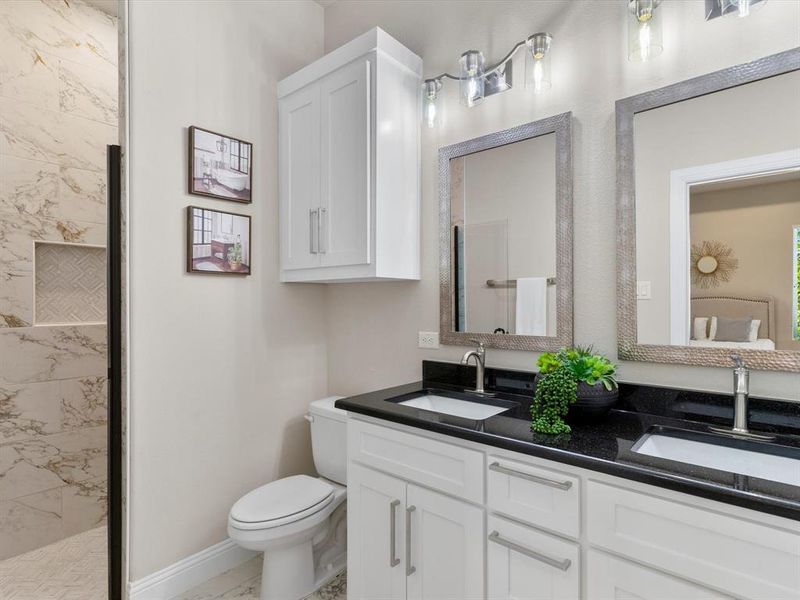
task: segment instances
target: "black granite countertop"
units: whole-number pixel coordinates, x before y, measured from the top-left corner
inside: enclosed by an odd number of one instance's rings
[[[800,487],[750,476],[712,469],[632,452],[633,444],[653,427],[675,428],[691,432],[707,432],[709,424],[729,426],[733,417],[732,398],[726,395],[629,384],[620,384],[620,400],[607,416],[596,422],[573,423],[571,434],[550,436],[533,433],[529,427],[534,373],[487,368],[487,388],[495,392],[497,401],[515,404],[510,410],[482,421],[477,421],[444,415],[398,404],[397,397],[416,394],[425,390],[460,391],[474,387],[474,368],[425,360],[422,381],[338,400],[337,407],[356,413],[600,472],[800,521]],[[777,435],[773,444],[800,450],[800,404],[757,399],[751,399],[750,418],[752,429]]]

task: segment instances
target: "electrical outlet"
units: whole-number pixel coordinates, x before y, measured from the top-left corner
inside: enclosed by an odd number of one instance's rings
[[[419,336],[418,347],[421,348],[434,348],[434,349],[439,347],[439,336],[438,332],[419,332]]]
[[[652,298],[651,289],[651,281],[637,281],[637,300],[649,300]]]

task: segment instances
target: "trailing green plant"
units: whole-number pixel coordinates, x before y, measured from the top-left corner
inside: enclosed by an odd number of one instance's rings
[[[562,366],[568,369],[576,382],[584,382],[590,385],[594,385],[599,382],[603,384],[606,389],[610,391],[618,387],[616,379],[616,365],[603,355],[594,353],[592,347],[577,347],[569,349],[562,349],[556,353],[545,353],[540,356],[538,363],[541,375],[549,375]]]
[[[567,414],[569,407],[577,398],[577,384],[569,368],[564,365],[559,365],[538,381],[531,410],[532,420],[532,430],[538,433],[555,435],[570,432],[571,428],[563,419]]]

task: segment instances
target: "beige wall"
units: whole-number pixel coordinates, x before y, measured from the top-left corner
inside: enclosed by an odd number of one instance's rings
[[[312,1],[228,2],[205,0],[131,1],[129,16],[130,58],[130,344],[131,378],[130,415],[130,579],[137,580],[226,538],[226,518],[231,505],[244,493],[277,477],[312,470],[307,422],[302,417],[310,402],[327,394],[324,291],[317,286],[283,285],[278,282],[277,173],[277,81],[322,55],[322,8]],[[187,195],[187,129],[192,124],[246,139],[254,144],[254,194],[252,206]],[[185,210],[189,204],[252,215],[253,274],[247,278],[185,274]]]
[[[615,130],[614,111],[615,100],[797,46],[800,27],[800,3],[773,1],[747,19],[727,18],[704,22],[702,2],[673,0],[662,4],[665,52],[651,63],[629,63],[626,57],[625,4],[617,1],[567,2],[550,1],[440,2],[414,0],[375,2],[340,0],[325,9],[325,48],[329,51],[377,24],[425,59],[425,75],[455,70],[458,56],[465,49],[480,48],[491,62],[500,58],[515,43],[536,31],[546,30],[553,34],[553,88],[539,98],[518,84],[512,91],[485,100],[478,108],[468,109],[458,105],[455,86],[445,83],[445,125],[437,130],[422,130],[422,282],[335,285],[327,289],[329,340],[328,357],[329,391],[340,393],[354,393],[410,381],[420,377],[420,361],[424,358],[450,360],[460,358],[464,348],[417,349],[417,331],[438,331],[438,223],[437,152],[439,147],[566,111],[574,112],[575,229],[575,342],[592,343],[600,350],[616,356]],[[619,371],[623,380],[725,391],[730,389],[729,370],[625,362]],[[800,396],[800,374],[758,372],[752,378],[753,393],[797,400]],[[489,350],[487,362],[492,365],[530,369],[536,360],[532,353]],[[515,81],[523,82],[522,59],[515,66]]]
[[[640,343],[665,344],[670,343],[670,172],[676,170],[775,153],[800,148],[800,73],[795,72],[637,114],[634,121],[635,134],[636,174],[637,279],[651,282],[652,300],[638,300],[638,338]],[[768,108],[753,111],[753,106],[763,106],[767,98]]]
[[[776,349],[800,351],[800,342],[793,340],[792,298],[793,288],[793,227],[800,224],[800,180],[789,181],[693,194],[691,198],[691,242],[695,244],[708,240],[722,241],[732,249],[740,265],[731,280],[709,290],[692,287],[692,293],[707,294],[711,293],[743,295],[747,297],[770,296],[775,300]]]

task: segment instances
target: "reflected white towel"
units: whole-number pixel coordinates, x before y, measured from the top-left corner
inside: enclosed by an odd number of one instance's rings
[[[547,335],[547,279],[543,277],[517,278],[516,297],[516,326],[515,333],[519,335],[530,335],[543,336]]]

